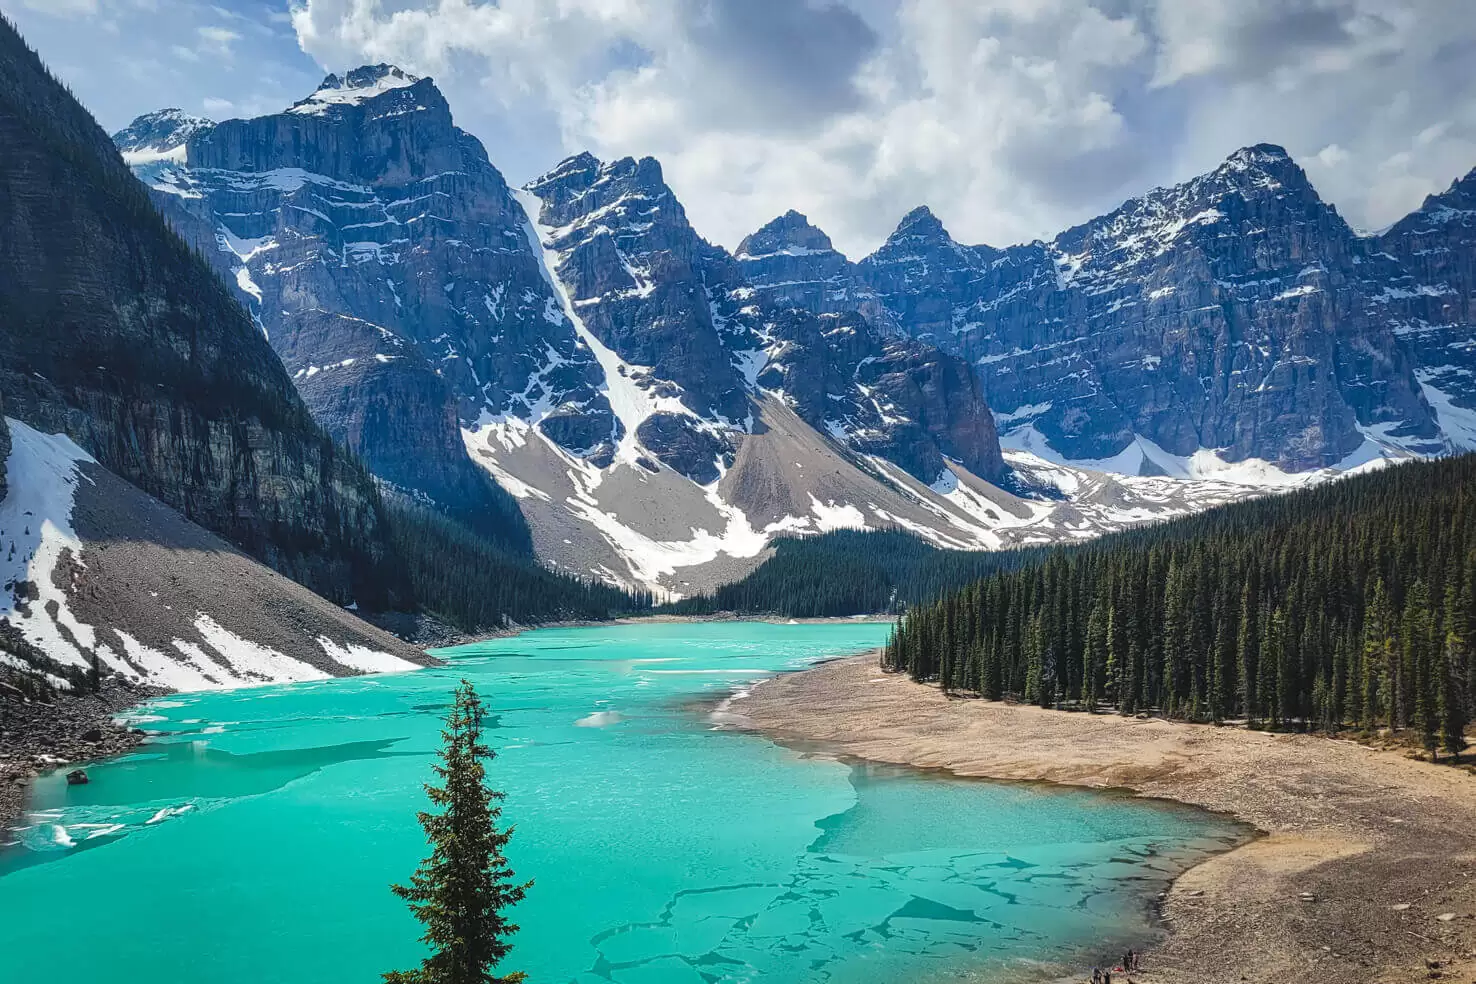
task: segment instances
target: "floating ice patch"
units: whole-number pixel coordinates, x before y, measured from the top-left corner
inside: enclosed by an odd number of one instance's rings
[[[589,714],[575,721],[575,726],[590,728],[604,728],[619,723],[626,719],[617,711],[600,711]]]

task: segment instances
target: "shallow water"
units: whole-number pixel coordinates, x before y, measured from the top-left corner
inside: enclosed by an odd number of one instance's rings
[[[38,782],[28,828],[7,835],[21,843],[0,853],[0,981],[149,984],[370,981],[419,959],[418,926],[387,886],[410,875],[425,847],[415,816],[451,688],[465,675],[491,707],[488,738],[499,755],[488,775],[507,794],[506,817],[519,826],[508,853],[519,875],[533,878],[510,965],[537,982],[825,982],[872,984],[1044,973],[1038,961],[1076,963],[1148,936],[1146,901],[1178,870],[1239,837],[1231,825],[1203,813],[1109,795],[983,782],[841,763],[714,727],[692,704],[771,674],[880,644],[890,627],[855,623],[788,625],[723,622],[544,630],[446,652],[450,665],[430,671],[167,698],[138,709],[142,725],[161,737],[137,753],[89,769],[91,785],[68,788],[59,772]]]

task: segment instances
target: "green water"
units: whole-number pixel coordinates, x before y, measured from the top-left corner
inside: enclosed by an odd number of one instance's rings
[[[889,630],[881,624],[704,623],[547,630],[444,652],[451,665],[422,672],[175,697],[141,707],[142,725],[160,736],[138,753],[90,768],[91,785],[68,788],[59,773],[39,781],[31,815],[0,856],[0,981],[55,984],[243,984],[364,981],[419,959],[418,926],[386,886],[409,875],[425,849],[415,818],[449,692],[462,675],[474,681],[491,708],[492,778],[507,793],[506,816],[519,826],[508,853],[518,874],[537,880],[522,907],[512,965],[541,982],[646,984],[763,981],[875,984],[1038,973],[1037,960],[1072,965],[1149,934],[1145,903],[1178,869],[1237,838],[1237,831],[1206,815],[1115,797],[854,766],[715,727],[693,698],[716,697],[772,673],[876,646]]]

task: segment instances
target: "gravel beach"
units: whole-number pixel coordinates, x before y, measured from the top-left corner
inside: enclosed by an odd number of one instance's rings
[[[1161,909],[1168,933],[1135,980],[1191,983],[1326,984],[1444,980],[1476,981],[1476,776],[1342,740],[1099,714],[1073,713],[944,696],[940,689],[880,671],[875,653],[768,680],[730,708],[740,723],[779,741],[818,743],[836,752],[885,763],[945,769],[961,776],[1118,788],[1223,812],[1253,826],[1265,835],[1189,870],[1175,882]]]

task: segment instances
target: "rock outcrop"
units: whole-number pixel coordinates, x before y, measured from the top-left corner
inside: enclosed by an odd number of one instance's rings
[[[748,412],[744,381],[734,366],[711,310],[712,292],[738,286],[725,253],[702,240],[690,224],[680,202],[665,183],[659,163],[652,158],[626,159],[604,164],[587,153],[569,159],[528,187],[541,203],[539,224],[558,231],[548,244],[560,257],[556,270],[585,329],[639,373],[633,381],[657,396],[675,399],[698,417],[741,422]]]
[[[1419,364],[1418,375],[1446,430],[1455,430],[1456,445],[1476,450],[1476,172],[1475,168],[1440,195],[1429,196],[1419,208],[1376,238],[1384,259],[1394,257],[1402,265],[1405,276],[1370,284],[1365,292],[1393,326],[1393,330],[1413,352]]]
[[[756,378],[761,387],[781,393],[802,419],[847,447],[892,461],[923,483],[933,482],[946,472],[945,458],[956,461],[975,475],[994,481],[1003,481],[1006,472],[992,418],[977,381],[964,362],[908,338],[883,336],[860,314],[814,316],[802,308],[779,312],[767,324],[767,363]]]
[[[791,210],[762,227],[741,242],[735,255],[743,276],[764,300],[779,307],[799,307],[816,314],[859,312],[886,329],[894,327],[888,311],[876,302],[876,295],[855,277],[853,265],[833,245],[829,237],[799,212]]]
[[[0,335],[5,353],[0,369],[7,413],[47,432],[66,432],[107,468],[286,574],[332,599],[384,603],[393,587],[379,495],[365,470],[338,450],[313,420],[274,353],[216,276],[166,226],[101,129],[45,69],[7,22],[0,24],[0,229]]]
[[[962,355],[978,367],[992,406],[1014,426],[1031,425],[1068,458],[1106,458],[1123,451],[1138,434],[1175,456],[1213,448],[1226,460],[1263,459],[1293,472],[1332,465],[1359,449],[1370,429],[1412,445],[1438,446],[1438,427],[1414,375],[1414,364],[1366,293],[1367,245],[1315,193],[1302,170],[1279,147],[1261,145],[1240,150],[1209,175],[1129,201],[1113,212],[1040,243],[1003,249],[960,246],[925,209],[911,213],[884,247],[857,265],[857,276],[876,292],[906,332]]]
[[[526,551],[529,537],[513,502],[469,460],[460,431],[486,413],[528,415],[534,407],[612,417],[598,390],[599,368],[559,315],[559,304],[526,234],[524,213],[476,140],[454,126],[450,110],[434,83],[389,66],[371,66],[328,78],[316,92],[283,113],[193,130],[181,151],[162,155],[136,168],[171,222],[215,263],[285,361],[315,416],[393,487],[436,503],[504,544]]]

